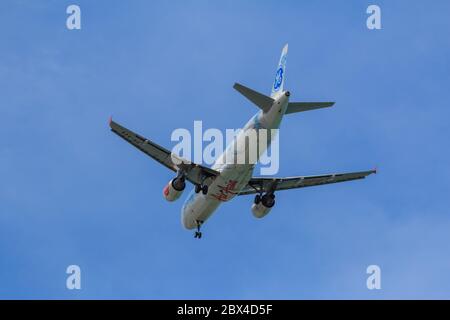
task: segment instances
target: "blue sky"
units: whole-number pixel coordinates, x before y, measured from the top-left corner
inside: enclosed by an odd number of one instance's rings
[[[366,27],[368,1],[231,1],[223,3],[208,1],[39,1],[2,1],[0,5],[0,116],[0,298],[144,298],[155,299],[238,298],[313,299],[336,298],[450,298],[450,285],[449,138],[449,19],[449,1],[375,1],[382,9],[382,31],[369,31]],[[169,148],[172,129],[193,127],[193,120],[203,120],[204,128],[239,128],[258,110],[232,89],[235,80],[269,94],[281,48],[288,41],[287,85],[293,101],[336,100],[335,108],[287,116],[280,131],[280,175],[305,175],[379,168],[379,174],[366,180],[277,193],[277,205],[265,219],[255,220],[250,211],[252,197],[240,197],[222,206],[204,227],[204,237],[200,242],[180,225],[180,203],[166,203],[161,190],[174,175],[108,131],[107,120],[110,115],[124,125]],[[66,6],[76,3],[82,8],[82,30],[70,31],[65,28]],[[382,291],[366,289],[366,268],[375,263],[382,269]],[[82,290],[65,289],[67,265],[78,264],[82,271]]]

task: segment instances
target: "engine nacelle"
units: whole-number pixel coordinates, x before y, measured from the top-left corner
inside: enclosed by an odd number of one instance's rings
[[[268,214],[273,206],[275,205],[275,195],[272,193],[268,194],[266,194],[262,196],[258,195],[255,197],[255,201],[253,205],[252,206],[252,211],[253,215],[257,218],[262,218]]]
[[[268,214],[270,212],[271,208],[264,206],[265,205],[261,202],[260,202],[257,204],[254,203],[251,208],[253,215],[257,218],[262,218]]]
[[[184,179],[178,178],[174,178],[164,187],[163,191],[163,195],[166,200],[171,202],[177,200],[182,194],[185,188],[185,183]]]

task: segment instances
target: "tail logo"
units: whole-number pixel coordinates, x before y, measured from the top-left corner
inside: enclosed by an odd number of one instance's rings
[[[282,67],[281,67],[277,70],[276,77],[274,83],[274,91],[278,91],[283,81],[283,74],[284,72]]]

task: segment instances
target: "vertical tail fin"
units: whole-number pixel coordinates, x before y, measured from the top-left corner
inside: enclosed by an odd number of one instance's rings
[[[277,69],[276,74],[276,76],[273,84],[271,93],[271,97],[274,97],[278,92],[282,92],[283,90],[285,80],[285,76],[286,64],[288,48],[288,44],[286,44],[283,49],[281,55]]]

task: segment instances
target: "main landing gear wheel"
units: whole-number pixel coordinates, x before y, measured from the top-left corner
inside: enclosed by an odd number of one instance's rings
[[[202,226],[203,221],[196,221],[197,225],[197,230],[194,235],[194,239],[195,238],[201,239],[202,235],[202,232],[200,230],[201,224]]]
[[[255,196],[254,202],[255,204],[259,204],[261,201],[261,194],[260,196],[259,194]]]
[[[195,185],[195,193],[199,193],[201,191],[205,196],[208,192],[208,186],[206,185],[202,185],[199,184]]]

